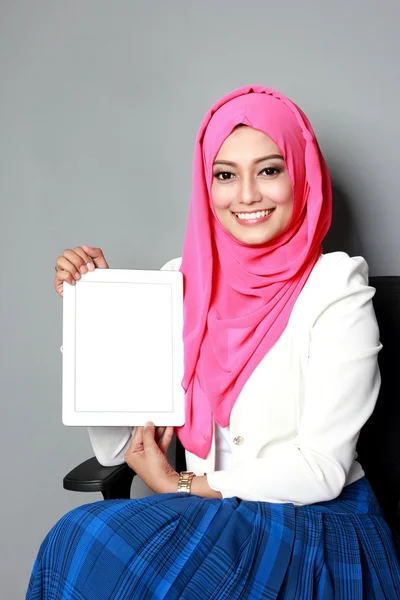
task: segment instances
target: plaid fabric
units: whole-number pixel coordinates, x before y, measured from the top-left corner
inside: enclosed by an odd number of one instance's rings
[[[300,507],[287,504],[243,501],[235,497],[221,500],[177,493],[157,495],[135,500],[115,500],[95,502],[70,511],[52,529],[42,543],[34,565],[26,598],[30,600],[125,600],[138,599],[233,600],[240,599],[341,600],[375,599],[396,600],[400,599],[400,566],[392,533],[385,521],[366,477],[346,487],[336,500]]]

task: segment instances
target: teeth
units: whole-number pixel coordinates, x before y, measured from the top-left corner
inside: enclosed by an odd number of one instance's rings
[[[245,220],[256,219],[264,217],[272,212],[273,209],[269,209],[268,211],[260,211],[252,213],[235,213],[236,216],[240,219]]]

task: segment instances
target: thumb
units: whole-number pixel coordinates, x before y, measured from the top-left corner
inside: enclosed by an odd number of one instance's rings
[[[143,429],[143,446],[145,450],[154,450],[154,448],[159,449],[159,448],[155,440],[155,426],[152,422],[147,422]]]
[[[102,251],[100,248],[96,248],[84,245],[82,245],[82,247],[85,251],[92,259],[94,263],[94,265],[98,268],[109,268],[109,267]]]

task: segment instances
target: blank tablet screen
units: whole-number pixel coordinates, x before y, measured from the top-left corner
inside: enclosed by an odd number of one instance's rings
[[[109,270],[98,270],[83,275],[75,286],[64,284],[63,377],[63,420],[64,424],[85,425],[143,424],[140,421],[163,419],[162,425],[183,423],[183,391],[180,384],[183,376],[182,315],[182,275],[177,272]],[[164,420],[168,417],[175,423],[168,423]]]

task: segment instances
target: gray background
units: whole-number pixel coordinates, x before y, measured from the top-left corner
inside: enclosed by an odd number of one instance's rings
[[[13,600],[23,599],[35,555],[46,532],[68,510],[101,496],[78,494],[62,490],[62,476],[92,452],[85,430],[60,424],[62,302],[53,289],[54,262],[64,249],[83,244],[101,246],[112,268],[158,268],[169,259],[180,255],[190,194],[192,157],[196,132],[206,111],[221,96],[242,85],[261,84],[279,89],[301,106],[311,120],[331,170],[335,188],[334,225],[325,250],[341,249],[367,257],[372,274],[400,274],[399,198],[398,194],[399,86],[399,4],[397,0],[275,1],[174,1],[2,0],[0,4],[0,117],[1,375],[2,411],[1,452],[2,468],[0,557],[1,597]],[[133,485],[133,496],[145,495],[147,491],[138,481]]]

